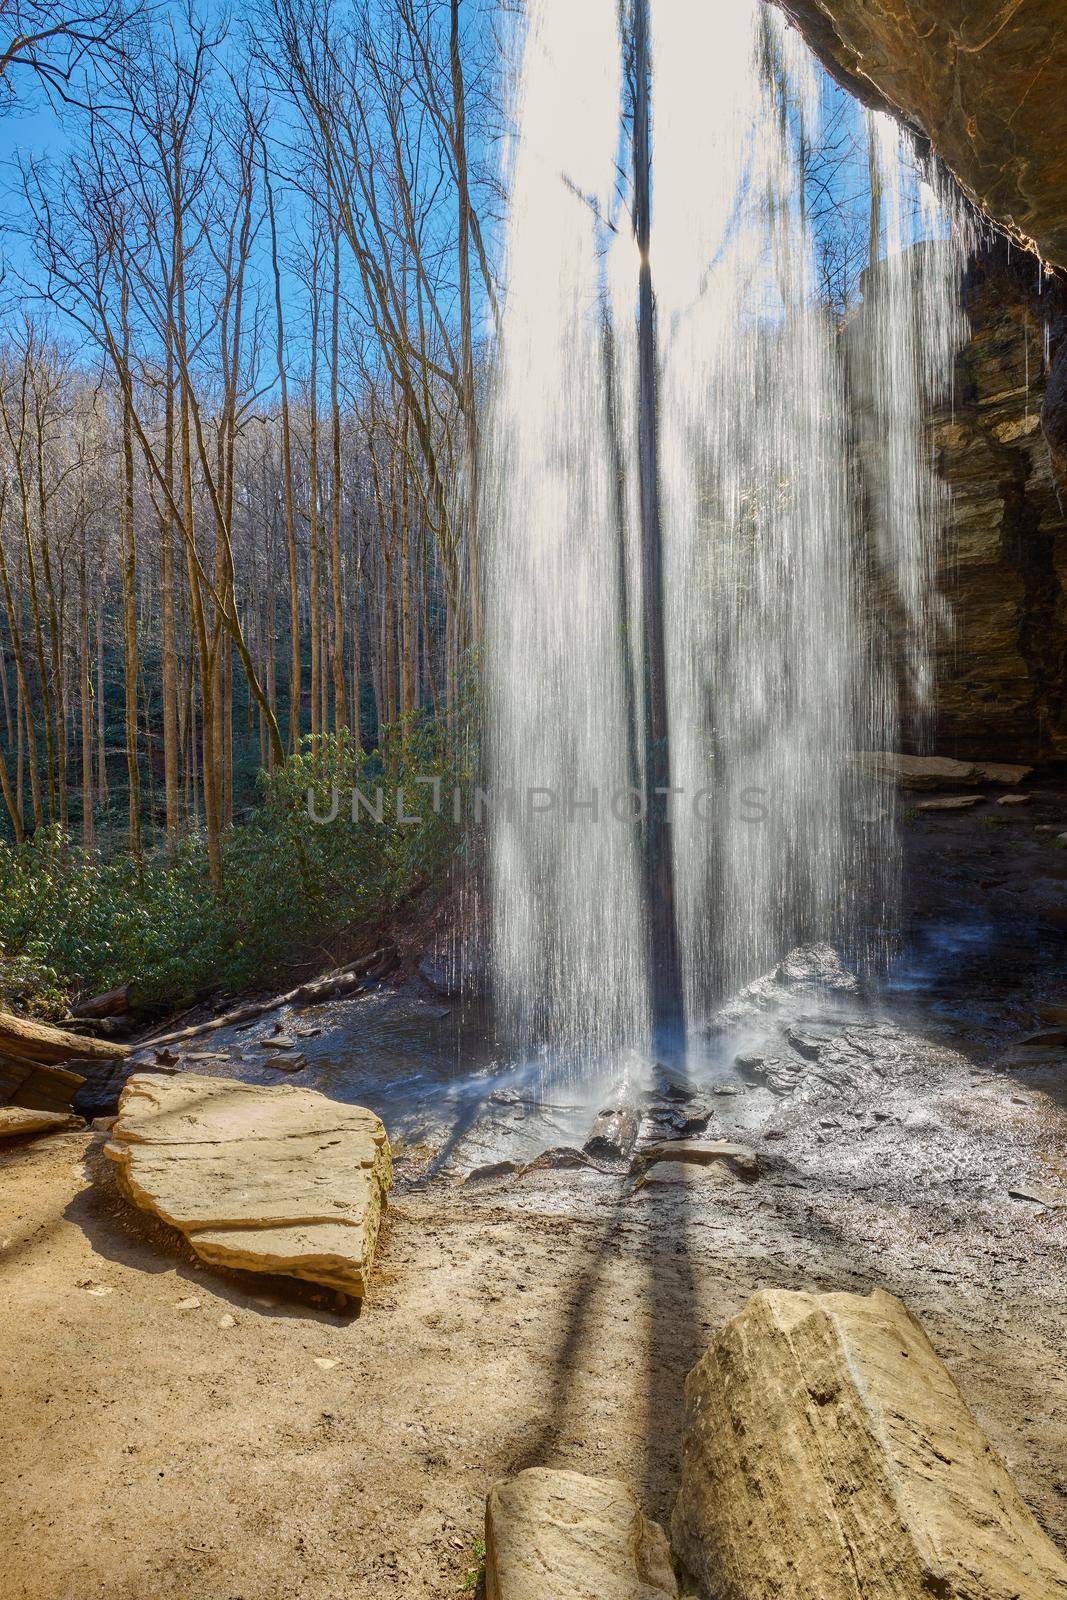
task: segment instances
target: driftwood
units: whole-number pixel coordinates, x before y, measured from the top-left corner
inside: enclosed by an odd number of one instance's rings
[[[73,1059],[96,1060],[111,1060],[128,1056],[131,1046],[111,1040],[88,1036],[0,1011],[0,1055],[15,1061],[40,1064],[54,1064]]]
[[[206,1021],[183,1029],[147,1038],[136,1047],[139,1051],[183,1042],[201,1035],[250,1021],[284,1005],[310,1004],[338,996],[358,987],[362,983],[367,972],[390,952],[382,948],[319,979],[308,981],[287,992],[259,1002],[252,1002]]]

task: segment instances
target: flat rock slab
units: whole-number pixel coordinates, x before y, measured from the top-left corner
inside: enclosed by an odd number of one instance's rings
[[[961,761],[953,758],[933,756],[914,756],[891,752],[870,752],[859,757],[860,762],[877,778],[886,783],[894,783],[907,790],[931,790],[974,783],[1002,786],[1016,786],[1032,774],[1033,768],[1029,766],[997,762]]]
[[[532,1467],[490,1489],[486,1511],[486,1600],[674,1600],[678,1592],[665,1535],[659,1526],[645,1517],[629,1489],[621,1482],[569,1472]]]
[[[0,1139],[45,1133],[51,1133],[84,1128],[85,1124],[82,1118],[76,1114],[26,1108],[21,1106],[2,1106],[0,1110]]]
[[[898,1299],[880,1290],[868,1297],[766,1290],[758,1293],[718,1337],[685,1383],[686,1414],[681,1485],[672,1520],[673,1549],[704,1600],[985,1600],[1067,1600],[1067,1565],[1037,1524],[918,1322]]]
[[[640,1151],[635,1164],[651,1167],[655,1164],[689,1164],[700,1166],[720,1165],[741,1177],[751,1179],[758,1176],[759,1166],[756,1153],[748,1147],[727,1141],[691,1138],[664,1140],[648,1145]]]
[[[391,1173],[390,1147],[382,1121],[366,1108],[339,1104],[314,1091],[289,1085],[265,1087],[191,1074],[139,1073],[130,1078],[121,1095],[118,1117],[104,1152],[118,1165],[121,1184],[134,1203],[183,1231],[197,1254],[210,1264],[297,1277],[359,1297],[365,1293]]]
[[[641,1171],[634,1184],[634,1193],[682,1188],[732,1184],[735,1180],[735,1175],[722,1165],[695,1165],[684,1161],[662,1160],[654,1163]]]
[[[947,796],[923,801],[918,803],[916,810],[923,813],[951,811],[956,811],[968,809],[979,803],[982,798],[980,795],[968,795],[964,796]]]

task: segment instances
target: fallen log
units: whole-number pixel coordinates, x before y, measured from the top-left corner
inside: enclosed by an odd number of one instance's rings
[[[105,1038],[97,1038],[0,1011],[0,1055],[14,1060],[44,1064],[54,1064],[77,1058],[93,1060],[110,1060],[130,1055],[130,1046]]]
[[[287,992],[259,1002],[251,1002],[228,1012],[180,1030],[146,1037],[136,1048],[140,1050],[179,1043],[217,1030],[247,1022],[285,1005],[309,1004],[338,996],[358,987],[363,982],[368,971],[390,952],[382,948],[321,978],[308,981]]]
[[[742,1313],[723,1329],[685,1383],[686,1416],[681,1483],[671,1522],[674,1552],[702,1600],[955,1600],[1067,1600],[1067,1564],[1040,1528],[918,1322],[901,1301],[881,1290],[867,1296],[765,1290],[753,1296]]]
[[[135,986],[129,982],[98,994],[87,998],[74,1007],[74,1015],[79,1018],[96,1019],[127,1015],[135,1001]]]

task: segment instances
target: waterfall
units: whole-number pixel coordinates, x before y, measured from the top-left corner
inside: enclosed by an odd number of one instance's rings
[[[895,747],[898,723],[896,623],[908,633],[906,675],[916,702],[928,693],[929,640],[944,620],[931,596],[943,491],[923,453],[923,412],[949,380],[961,323],[956,294],[967,233],[949,197],[888,119],[853,117],[878,203],[869,229],[885,258],[867,273],[864,303],[833,315],[820,289],[820,240],[809,188],[830,86],[796,32],[760,0],[701,7],[651,0],[652,224],[649,256],[656,309],[658,430],[674,874],[686,1013],[694,1030],[713,1004],[803,942],[828,939],[860,960],[873,955],[892,915],[897,853],[892,805],[863,753]],[[650,989],[639,826],[629,797],[644,784],[638,422],[637,270],[622,124],[631,106],[614,0],[532,0],[516,98],[504,313],[482,474],[488,558],[486,673],[488,696],[495,974],[502,1014],[517,1036],[574,1060],[649,1043]]]
[[[518,131],[510,180],[505,305],[484,469],[482,525],[487,529],[486,670],[488,687],[495,980],[499,1006],[512,1030],[525,1040],[549,1040],[561,1053],[612,1050],[648,1036],[648,1004],[639,867],[632,825],[612,819],[608,797],[627,781],[630,708],[619,564],[620,485],[614,451],[605,313],[603,239],[615,208],[622,60],[615,0],[539,0],[531,6],[514,114]]]

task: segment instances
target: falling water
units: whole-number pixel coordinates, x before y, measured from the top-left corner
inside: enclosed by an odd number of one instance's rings
[[[490,531],[487,613],[496,989],[506,1017],[521,1038],[550,1040],[560,1051],[612,1049],[643,1040],[649,1027],[643,924],[633,827],[612,820],[607,799],[627,779],[629,718],[617,540],[619,489],[610,442],[610,385],[606,380],[602,234],[614,205],[622,64],[615,0],[544,1],[531,6],[515,115],[519,130],[513,165],[506,271],[507,296],[486,468],[484,522]],[[579,808],[595,798],[601,814]]]
[[[870,166],[879,203],[871,229],[885,258],[867,274],[865,302],[839,321],[823,302],[807,185],[828,90],[798,35],[760,0],[697,8],[651,0],[653,140],[652,274],[657,317],[659,482],[662,500],[674,859],[686,1013],[694,1027],[712,1004],[803,941],[828,939],[860,958],[871,954],[891,910],[896,856],[892,808],[863,753],[896,746],[898,628],[908,637],[906,671],[916,700],[928,692],[928,642],[943,620],[931,600],[936,532],[943,492],[924,457],[922,414],[947,383],[961,326],[956,297],[965,230],[890,121],[871,121]],[[483,478],[489,551],[487,624],[496,982],[505,1016],[522,1037],[573,1055],[647,1044],[650,1000],[639,835],[624,797],[643,779],[637,418],[636,258],[620,167],[621,56],[615,0],[533,0],[517,98],[504,321]]]

